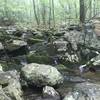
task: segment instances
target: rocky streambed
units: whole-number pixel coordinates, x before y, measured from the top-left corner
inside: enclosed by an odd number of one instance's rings
[[[66,73],[66,76],[62,76],[58,70],[54,67],[53,66],[40,64],[33,63],[31,64],[25,65],[22,69],[20,73],[15,70],[9,71],[4,72],[1,66],[0,77],[0,100],[87,100],[99,100],[100,96],[100,80],[98,80],[98,78],[100,75],[100,73],[95,73],[95,77],[97,80],[95,81],[93,73],[87,72],[89,73],[84,74],[84,78],[77,75],[71,75],[71,73],[69,77]],[[21,76],[19,75],[23,75],[23,77]],[[90,73],[90,77],[89,75]]]
[[[65,29],[53,30],[38,30],[40,29],[35,30],[31,29],[31,30],[27,29],[25,30],[23,29],[19,30],[15,28],[14,30],[10,27],[0,29],[0,100],[99,100],[100,96],[100,79],[99,81],[100,73],[99,67],[100,65],[100,41],[95,33],[93,28],[91,27],[91,23],[85,25],[85,30],[82,31],[74,29],[69,30],[70,28]],[[95,73],[87,72],[83,74],[83,77],[80,77],[78,67],[83,64],[87,64],[87,68],[92,66],[94,67],[96,71]]]

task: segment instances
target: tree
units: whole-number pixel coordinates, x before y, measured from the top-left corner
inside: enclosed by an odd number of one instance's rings
[[[51,18],[52,20],[51,15],[51,0],[49,0],[49,29],[51,26]]]
[[[52,0],[52,7],[53,19],[53,24],[55,28],[55,14],[54,7],[55,9],[54,4],[54,0]]]
[[[79,1],[80,5],[80,23],[84,23],[85,19],[85,9],[84,0],[81,0]]]
[[[39,26],[40,23],[38,17],[36,10],[35,0],[33,0],[33,1],[34,13],[37,24]]]
[[[92,16],[92,0],[89,0],[89,10],[90,8],[89,18],[93,17]]]

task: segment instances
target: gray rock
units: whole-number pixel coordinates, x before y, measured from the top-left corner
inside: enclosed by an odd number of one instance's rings
[[[0,43],[0,50],[3,50],[4,48],[1,42]]]
[[[40,87],[41,86],[49,85],[52,86],[57,85],[63,83],[63,77],[60,73],[55,67],[48,65],[40,64],[33,63],[25,65],[22,69],[23,74],[26,80],[31,82],[31,83],[36,85]]]
[[[52,98],[52,100],[60,100],[60,96],[58,92],[52,87],[48,86],[45,86],[43,89],[43,98]]]
[[[90,61],[92,61],[94,66],[100,65],[100,53],[99,55],[91,59]]]
[[[3,88],[4,93],[10,98],[12,99],[19,100],[23,100],[22,97],[21,85],[19,81],[19,77],[20,79],[18,72],[16,71],[8,71],[6,72],[1,72],[0,75],[0,84]]]
[[[0,86],[0,100],[10,100],[12,99],[8,97],[4,92],[2,88],[2,86]]]
[[[4,71],[3,70],[3,68],[1,64],[0,65],[0,72]]]
[[[54,41],[53,45],[54,44],[55,45],[58,52],[66,51],[67,50],[67,46],[68,42],[63,40],[64,39],[61,39]]]
[[[86,80],[78,76],[74,77],[76,76],[64,76],[65,80],[71,82],[76,83],[74,82],[78,83],[76,82],[82,83],[80,82],[85,82]]]
[[[80,83],[75,86],[73,91],[68,93],[63,100],[100,100],[100,85],[98,84],[97,84],[86,82],[82,83]]]
[[[13,40],[11,43],[7,44],[7,45],[6,49],[10,51],[13,51],[22,47],[23,47],[27,46],[27,42],[20,40]]]

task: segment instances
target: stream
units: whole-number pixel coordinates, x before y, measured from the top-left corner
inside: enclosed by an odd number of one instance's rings
[[[69,76],[67,75],[63,76],[65,77],[64,82],[60,87],[59,87],[55,89],[60,93],[62,99],[63,98],[64,98],[68,92],[72,91],[75,85],[82,83],[87,82],[98,84],[100,84],[100,71],[98,71],[95,73],[88,72],[83,75],[83,77],[78,76],[80,75],[74,75],[73,77],[73,74]],[[25,88],[24,91],[24,100],[34,100],[39,97],[42,96],[42,88],[31,87],[29,88]],[[65,71],[62,73],[67,73]]]

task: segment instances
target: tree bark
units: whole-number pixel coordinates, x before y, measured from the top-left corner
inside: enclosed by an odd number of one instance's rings
[[[34,13],[37,24],[39,26],[40,23],[39,22],[38,17],[36,11],[36,9],[35,0],[33,0],[33,1]]]
[[[84,0],[81,0],[79,1],[80,5],[80,23],[84,23],[85,21],[85,11]]]

